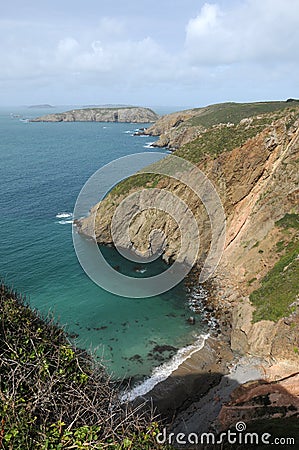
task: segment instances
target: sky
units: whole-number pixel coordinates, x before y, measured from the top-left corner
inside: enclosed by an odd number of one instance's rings
[[[198,106],[227,101],[252,101],[275,100],[299,97],[299,0],[153,0],[149,1],[135,0],[53,0],[46,2],[27,0],[1,1],[0,18],[0,105],[28,105],[46,103],[54,105],[101,104],[114,103],[147,106]]]

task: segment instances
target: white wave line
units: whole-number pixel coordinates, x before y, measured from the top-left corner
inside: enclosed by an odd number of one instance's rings
[[[153,389],[155,385],[162,381],[166,379],[185,361],[189,358],[196,352],[200,350],[204,347],[206,341],[211,334],[206,334],[204,335],[200,335],[195,343],[188,346],[182,348],[172,357],[170,361],[166,362],[160,366],[155,368],[152,373],[151,376],[140,384],[136,386],[131,390],[122,394],[120,398],[122,402],[128,401],[132,401],[139,396],[144,395]]]

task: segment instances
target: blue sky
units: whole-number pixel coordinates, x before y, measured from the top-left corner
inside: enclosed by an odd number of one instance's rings
[[[298,97],[299,73],[299,0],[236,0],[218,1],[184,0],[120,1],[70,0],[48,2],[12,0],[1,6],[0,27],[0,104],[7,105],[46,103],[59,104],[90,104],[121,103],[164,106],[200,106],[221,101],[250,101],[282,99]]]

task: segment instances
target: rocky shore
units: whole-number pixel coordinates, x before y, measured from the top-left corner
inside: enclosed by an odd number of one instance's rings
[[[139,405],[145,402],[155,408],[165,421],[168,435],[173,432],[175,437],[181,433],[187,435],[191,433],[199,434],[212,432],[216,436],[234,425],[239,421],[243,421],[247,424],[264,422],[269,423],[268,431],[274,434],[277,426],[270,423],[274,418],[278,420],[295,419],[299,417],[299,367],[297,359],[280,358],[276,355],[256,354],[252,352],[237,351],[232,348],[232,337],[236,330],[233,316],[235,305],[230,303],[232,293],[228,288],[226,299],[222,302],[218,299],[223,296],[223,285],[221,289],[211,281],[206,287],[207,295],[202,302],[201,310],[210,322],[210,333],[201,349],[191,353],[170,376],[156,385],[150,392],[135,399],[134,404]],[[194,287],[198,273],[195,269],[187,279],[190,290]],[[209,449],[213,447],[177,445],[173,440],[176,448],[192,449],[201,448]],[[293,435],[296,431],[296,422],[289,428]]]

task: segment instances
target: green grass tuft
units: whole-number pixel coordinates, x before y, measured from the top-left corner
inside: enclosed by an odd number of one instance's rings
[[[292,214],[287,213],[282,219],[278,220],[275,224],[277,226],[285,229],[290,228],[299,229],[299,215],[297,214],[292,213]]]
[[[279,243],[279,251],[285,251],[280,259],[262,280],[262,284],[260,288],[251,293],[250,300],[256,309],[253,315],[253,321],[257,322],[261,320],[269,320],[276,321],[283,317],[288,316],[292,311],[290,305],[297,299],[299,288],[299,262],[298,258],[299,250],[299,244],[298,237],[295,235],[285,247]],[[298,229],[299,219],[299,215],[293,214],[287,214],[275,224],[283,229],[293,228]]]

